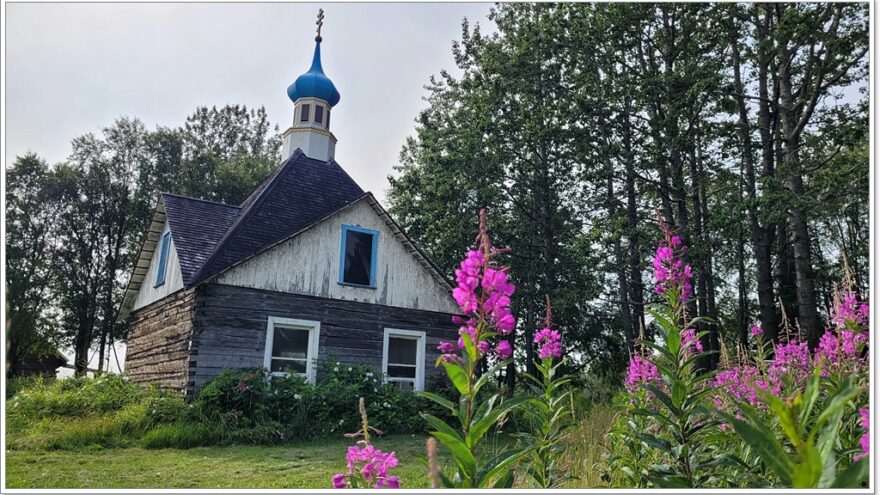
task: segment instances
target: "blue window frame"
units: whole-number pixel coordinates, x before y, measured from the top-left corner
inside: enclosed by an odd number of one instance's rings
[[[160,255],[156,276],[155,287],[159,287],[165,283],[168,257],[170,245],[170,231],[166,231],[162,236],[161,240]]]
[[[339,284],[371,288],[376,288],[376,277],[377,251],[380,232],[349,225],[342,225],[340,257]]]

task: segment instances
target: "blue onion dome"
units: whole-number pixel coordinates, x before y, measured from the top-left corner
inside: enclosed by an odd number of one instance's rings
[[[309,97],[317,98],[326,101],[331,107],[336,105],[340,99],[340,94],[330,79],[324,73],[321,65],[320,50],[320,38],[317,38],[312,64],[309,71],[299,76],[287,89],[287,93],[290,99],[295,102],[300,98]]]

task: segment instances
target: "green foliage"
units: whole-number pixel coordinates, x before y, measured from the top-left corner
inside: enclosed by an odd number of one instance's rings
[[[145,449],[179,448],[184,449],[213,444],[218,441],[219,435],[216,429],[204,424],[187,422],[176,422],[161,425],[147,432],[140,440],[140,445]]]
[[[552,358],[546,358],[536,364],[539,374],[538,378],[527,373],[526,377],[530,382],[533,395],[523,408],[532,418],[531,431],[519,434],[530,447],[530,462],[527,468],[528,473],[539,488],[557,488],[572,478],[561,470],[560,461],[565,453],[566,446],[564,440],[568,431],[574,426],[570,387],[571,378],[556,376],[564,362],[554,363]]]
[[[849,377],[830,396],[823,399],[818,396],[823,393],[820,386],[821,370],[818,366],[813,372],[804,390],[788,400],[783,400],[769,392],[761,390],[760,395],[771,411],[769,418],[754,407],[744,404],[740,406],[742,419],[730,414],[722,414],[764,466],[774,474],[774,484],[796,488],[825,488],[854,487],[867,478],[868,459],[854,462],[839,462],[838,453],[844,415],[857,416],[854,406],[854,399],[866,392]]]

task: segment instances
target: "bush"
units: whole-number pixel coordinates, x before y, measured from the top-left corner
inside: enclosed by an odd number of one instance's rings
[[[419,412],[426,411],[437,413],[435,406],[413,393],[402,391],[393,385],[385,383],[380,373],[365,365],[344,365],[332,360],[318,361],[318,374],[320,381],[317,386],[311,385],[300,376],[269,377],[264,369],[225,369],[203,386],[194,404],[196,410],[205,420],[217,425],[224,438],[252,442],[263,439],[263,443],[273,443],[291,438],[312,439],[356,431],[360,423],[356,406],[358,399],[364,397],[373,424],[386,433],[400,433],[421,432],[426,428]]]
[[[48,380],[36,379],[29,388],[22,389],[9,401],[7,411],[10,421],[23,420],[30,421],[47,417],[82,417],[90,415],[110,412],[119,410],[142,399],[148,393],[133,382],[125,375],[105,374],[93,379],[79,377],[57,380]]]

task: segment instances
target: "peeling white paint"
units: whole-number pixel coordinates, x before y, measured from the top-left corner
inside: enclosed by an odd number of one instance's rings
[[[161,299],[172,293],[177,291],[183,288],[182,275],[181,269],[174,242],[173,235],[169,244],[169,254],[167,262],[165,283],[155,288],[156,275],[161,250],[157,247],[162,243],[157,241],[157,246],[151,259],[149,268],[139,290],[133,306],[132,311],[136,310]]]
[[[343,209],[309,230],[270,249],[220,275],[216,282],[232,285],[407,308],[450,313],[457,313],[458,309],[450,295],[430,274],[395,236],[386,224],[366,202],[358,202],[350,207]],[[342,224],[357,226],[379,231],[376,278],[376,288],[362,288],[339,284],[341,234]]]

